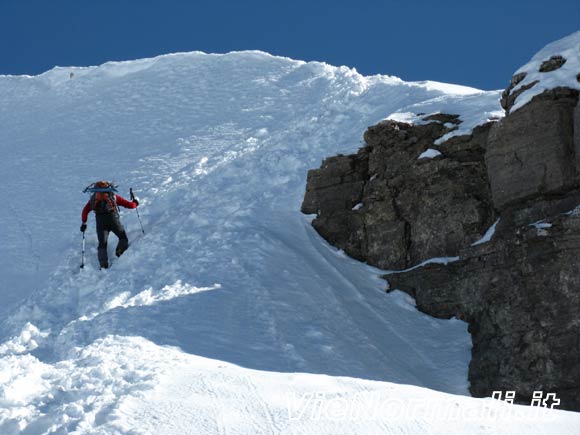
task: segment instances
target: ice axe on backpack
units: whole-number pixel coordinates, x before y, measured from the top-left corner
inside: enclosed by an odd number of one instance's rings
[[[135,208],[136,212],[137,212],[138,220],[139,220],[143,235],[144,234],[145,234],[142,223],[140,218],[140,214],[139,213],[138,208]],[[132,188],[130,188],[130,196],[132,201],[136,200],[135,199],[135,196],[133,192]]]

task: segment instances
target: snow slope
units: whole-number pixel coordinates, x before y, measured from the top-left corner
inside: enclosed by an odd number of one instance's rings
[[[193,52],[87,68],[57,68],[35,77],[0,76],[1,196],[16,198],[0,210],[0,273],[4,278],[0,286],[0,434],[341,433],[426,433],[434,431],[488,433],[511,426],[502,417],[444,421],[427,415],[420,403],[453,403],[450,407],[478,414],[496,403],[440,393],[467,395],[467,370],[471,343],[464,322],[436,320],[417,312],[411,299],[401,293],[385,294],[379,271],[350,259],[321,240],[299,210],[307,172],[327,156],[357,150],[366,127],[394,112],[408,112],[410,107],[446,105],[474,126],[498,110],[498,93],[429,82],[411,84],[389,76],[363,77],[351,69],[274,57],[257,51],[215,55]],[[132,245],[107,272],[98,271],[93,216],[89,219],[87,266],[80,272],[80,211],[87,198],[80,193],[84,186],[100,178],[118,181],[123,195],[132,186],[142,201],[140,209],[146,233],[142,234],[134,211],[122,215]],[[288,394],[314,394],[323,402],[336,397],[348,398],[361,392],[387,394],[418,414],[391,422],[392,418],[339,419],[312,415],[293,419],[288,410]],[[525,419],[511,419],[514,433],[553,433],[554,425],[564,433],[580,421],[575,413],[554,412],[534,421],[524,408]],[[475,106],[483,116],[474,122]]]

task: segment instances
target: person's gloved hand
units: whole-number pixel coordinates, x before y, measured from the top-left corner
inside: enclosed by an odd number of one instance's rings
[[[134,198],[132,202],[137,206],[139,205],[139,202],[137,198]]]
[[[84,222],[83,222],[80,228],[80,231],[84,233],[87,227],[86,223]]]

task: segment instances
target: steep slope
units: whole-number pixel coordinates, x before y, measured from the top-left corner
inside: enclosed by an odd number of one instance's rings
[[[350,255],[381,268],[399,270],[388,275],[389,289],[403,290],[415,298],[420,310],[440,318],[456,317],[468,322],[473,344],[469,373],[470,391],[476,397],[487,397],[499,390],[517,391],[516,401],[529,404],[541,389],[559,395],[561,408],[580,411],[580,332],[577,325],[580,314],[580,277],[576,265],[580,248],[578,210],[580,199],[580,99],[580,31],[546,46],[515,74],[500,100],[507,115],[453,138],[473,113],[445,109],[446,113],[399,113],[365,131],[365,146],[353,155],[326,158],[320,169],[310,170],[303,207],[304,212],[318,214],[312,224],[324,238]]]
[[[320,383],[320,392],[396,388],[385,383],[327,377],[319,374],[410,384],[465,395],[470,342],[464,322],[436,320],[417,312],[405,294],[383,295],[380,271],[356,262],[322,242],[299,211],[306,171],[326,155],[355,150],[362,130],[390,113],[415,104],[452,99],[487,109],[494,95],[467,88],[431,83],[406,83],[393,77],[363,77],[350,69],[273,57],[257,51],[222,55],[188,53],[90,68],[58,68],[36,77],[0,77],[0,126],[2,194],[18,199],[0,210],[3,235],[0,249],[3,304],[0,353],[0,427],[2,433],[174,433],[186,427],[174,419],[176,408],[191,406],[196,418],[187,427],[191,434],[233,431],[274,433],[291,427],[283,414],[285,392],[310,392],[309,383]],[[141,198],[141,213],[147,234],[142,235],[133,211],[122,214],[132,246],[106,273],[96,268],[96,239],[92,230],[88,235],[88,267],[79,271],[80,210],[87,198],[80,194],[83,186],[96,179],[115,179],[125,193],[131,185]],[[381,429],[429,430],[429,425],[415,421]],[[228,409],[241,409],[243,400],[253,401],[254,408],[228,417]],[[483,409],[487,403],[458,399],[465,409]],[[312,378],[263,372],[313,372]],[[573,422],[576,417],[560,414],[560,423]],[[333,426],[322,424],[317,431],[334,431]],[[425,397],[423,390],[415,390],[411,397]],[[159,432],[150,425],[166,428]]]

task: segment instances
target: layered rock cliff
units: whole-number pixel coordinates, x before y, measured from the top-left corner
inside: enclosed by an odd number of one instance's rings
[[[312,224],[324,238],[353,257],[384,269],[403,269],[429,258],[455,255],[460,248],[476,241],[495,220],[495,212],[491,206],[491,193],[487,180],[484,155],[490,124],[475,129],[473,135],[453,138],[438,148],[438,155],[431,158],[417,158],[433,146],[433,142],[454,127],[453,121],[457,116],[439,115],[424,118],[430,123],[415,126],[395,121],[385,121],[368,129],[364,136],[367,146],[354,155],[330,157],[323,162],[321,169],[309,171],[302,212],[317,215]]]
[[[438,263],[386,275],[389,291],[400,289],[414,296],[419,310],[441,318],[457,317],[467,321],[474,341],[469,376],[473,396],[489,396],[495,390],[514,390],[520,403],[529,403],[534,391],[553,392],[560,396],[562,408],[580,410],[580,230],[580,135],[579,76],[580,70],[580,32],[547,47],[515,75],[501,98],[506,118],[476,127],[471,134],[442,141],[441,137],[456,128],[461,119],[455,114],[418,115],[414,124],[386,120],[368,129],[364,136],[366,146],[354,155],[327,158],[320,168],[309,172],[302,212],[317,215],[312,224],[323,237],[353,257],[386,270],[406,269],[440,256]]]

